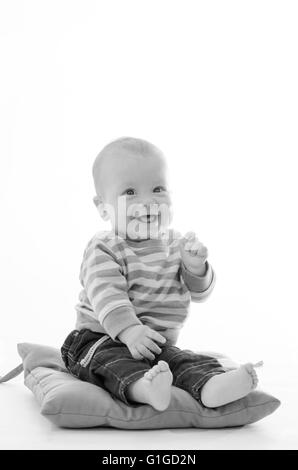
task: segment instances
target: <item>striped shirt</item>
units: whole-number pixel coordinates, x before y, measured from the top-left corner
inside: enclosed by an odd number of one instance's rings
[[[187,270],[181,258],[179,246],[180,232],[171,228],[166,231],[166,237],[161,238],[136,241],[128,238],[123,238],[111,231],[101,231],[95,234],[86,246],[80,271],[80,282],[83,288],[79,296],[79,303],[75,306],[77,314],[76,329],[88,328],[90,330],[107,334],[115,340],[118,334],[129,326],[145,324],[151,328],[158,331],[169,340],[172,344],[176,343],[179,332],[188,315],[190,301],[197,302],[203,301],[210,295],[215,283],[215,274],[209,262],[206,260],[206,273],[202,276],[197,276]]]

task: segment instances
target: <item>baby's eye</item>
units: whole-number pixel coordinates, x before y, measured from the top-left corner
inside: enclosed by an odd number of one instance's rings
[[[162,186],[157,186],[159,187],[154,188],[154,192],[156,189],[160,189],[162,191],[156,191],[159,192],[167,190]]]
[[[134,189],[132,188],[128,188],[130,189],[125,190],[123,194],[133,195],[132,194],[134,193]]]

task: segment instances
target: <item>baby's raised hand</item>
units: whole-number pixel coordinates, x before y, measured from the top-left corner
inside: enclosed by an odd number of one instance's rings
[[[187,232],[182,239],[179,240],[179,244],[181,256],[183,262],[186,268],[191,272],[198,275],[203,275],[206,269],[205,264],[206,260],[208,256],[208,251],[206,247],[199,240],[194,232]]]

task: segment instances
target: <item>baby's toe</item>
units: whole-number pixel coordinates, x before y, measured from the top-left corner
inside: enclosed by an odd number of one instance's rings
[[[254,389],[257,386],[258,382],[258,377],[256,373],[255,372],[255,371],[251,374],[252,386]]]
[[[254,368],[250,374],[253,379],[257,378],[257,374],[255,370],[254,371]]]
[[[265,364],[264,363],[262,360],[258,362],[254,364],[253,363],[253,367],[257,368],[255,367],[261,367]]]
[[[153,367],[151,370],[152,376],[155,377],[158,373],[160,370],[159,366],[158,365],[158,364],[154,366]]]
[[[162,371],[167,371],[169,368],[168,363],[164,361],[159,361],[157,365],[159,366],[159,370]]]

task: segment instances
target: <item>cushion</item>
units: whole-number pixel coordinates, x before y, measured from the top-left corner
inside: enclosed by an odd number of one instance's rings
[[[64,366],[59,349],[43,345],[28,343],[21,343],[17,345],[23,364],[2,379],[4,382],[24,370],[24,383],[33,393],[40,407],[41,414],[59,427],[72,428],[84,428],[104,426],[127,429],[187,428],[191,427],[200,428],[218,428],[239,426],[255,422],[274,412],[280,404],[279,400],[263,391],[255,390],[245,397],[232,403],[213,409],[204,407],[197,402],[189,393],[177,387],[173,387],[171,402],[168,408],[162,412],[154,409],[148,405],[136,404],[136,406],[129,406],[110,395],[108,391],[96,385],[82,381],[71,375]],[[227,371],[238,366],[228,358],[220,354],[205,352],[216,357]]]

